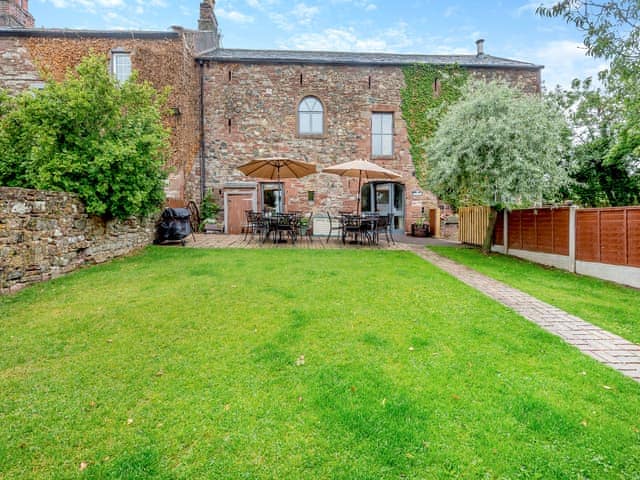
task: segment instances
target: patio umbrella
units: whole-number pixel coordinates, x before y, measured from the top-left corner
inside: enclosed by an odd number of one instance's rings
[[[237,168],[247,176],[275,180],[280,183],[281,178],[300,178],[317,172],[315,164],[292,159],[273,157],[275,158],[265,158],[253,160]],[[283,188],[280,184],[281,194]]]
[[[374,163],[364,160],[354,160],[322,169],[324,173],[330,173],[350,177],[358,177],[357,211],[360,212],[360,193],[362,178],[369,179],[396,179],[402,176],[398,173],[380,166]]]

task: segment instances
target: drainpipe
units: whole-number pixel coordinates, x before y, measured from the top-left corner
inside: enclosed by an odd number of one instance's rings
[[[200,90],[199,94],[200,108],[200,117],[199,121],[200,133],[200,173],[201,171],[200,185],[201,201],[204,200],[206,192],[205,150],[204,115],[204,61],[199,59],[200,75]]]

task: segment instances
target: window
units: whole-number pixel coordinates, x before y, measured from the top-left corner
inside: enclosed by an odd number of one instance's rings
[[[310,96],[304,98],[300,103],[298,107],[298,131],[300,135],[322,135],[324,132],[323,104],[315,97]]]
[[[393,156],[393,113],[372,113],[372,156],[376,157],[387,156]]]
[[[112,68],[112,73],[114,77],[118,82],[122,83],[129,79],[132,71],[131,66],[131,62],[130,53],[126,52],[115,52],[115,50],[112,54],[111,64]]]

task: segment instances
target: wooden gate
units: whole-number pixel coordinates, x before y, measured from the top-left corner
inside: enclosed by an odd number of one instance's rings
[[[484,240],[489,223],[490,207],[480,206],[474,207],[465,207],[459,209],[459,241],[463,243],[480,246],[483,245]]]

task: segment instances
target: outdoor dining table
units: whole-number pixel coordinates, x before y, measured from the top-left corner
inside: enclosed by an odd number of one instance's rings
[[[283,238],[283,234],[287,236],[291,239],[292,244],[295,244],[297,239],[297,233],[300,216],[298,213],[274,213],[272,214],[263,216],[266,233],[263,240],[263,244],[271,235],[273,243],[286,243],[287,239]]]
[[[351,243],[359,243],[363,245],[365,238],[368,244],[378,244],[377,226],[379,218],[379,215],[375,214],[344,214],[342,217],[342,240],[344,245],[346,243],[347,235],[352,237]]]

